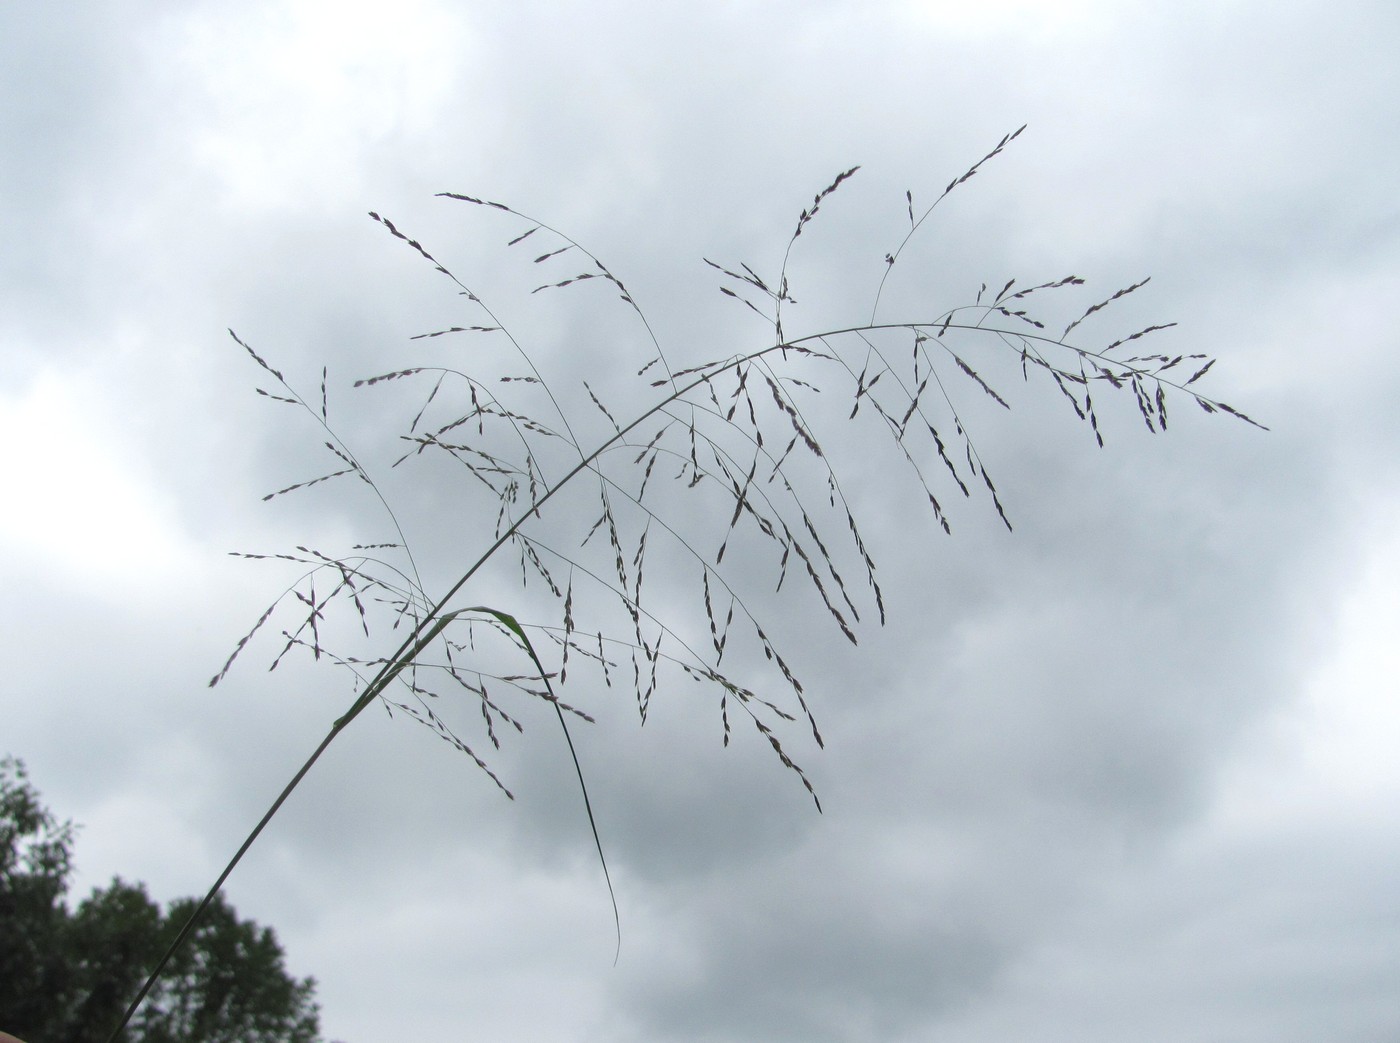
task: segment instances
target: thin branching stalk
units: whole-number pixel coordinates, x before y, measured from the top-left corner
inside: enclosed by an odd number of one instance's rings
[[[959,386],[1011,409],[975,352],[984,341],[1011,354],[1025,383],[1042,373],[1103,446],[1095,395],[1103,388],[1130,396],[1150,432],[1166,431],[1168,393],[1192,398],[1202,410],[1258,422],[1195,389],[1215,361],[1200,354],[1121,354],[1172,324],[1153,325],[1099,347],[1068,342],[1085,321],[1147,283],[1141,279],[1086,309],[1055,337],[1029,305],[1085,281],[1072,275],[990,294],[985,283],[972,302],[921,321],[877,322],[885,285],[905,247],[942,201],[1020,135],[1024,127],[1006,136],[918,215],[907,192],[909,228],[885,260],[867,322],[790,339],[783,331],[794,247],[820,210],[860,169],[844,170],[802,211],[774,279],[745,264],[705,263],[724,277],[720,290],[759,316],[773,331],[765,347],[673,370],[643,310],[618,277],[578,241],[506,205],[455,192],[440,195],[497,212],[528,226],[506,245],[540,250],[530,263],[545,266],[582,256],[586,269],[539,285],[534,294],[579,285],[609,285],[641,322],[650,357],[635,373],[656,400],[636,414],[618,414],[588,382],[582,389],[610,428],[587,450],[576,435],[578,421],[516,335],[487,303],[418,242],[378,213],[369,215],[447,278],[488,320],[414,337],[504,336],[529,373],[498,376],[515,398],[454,366],[411,366],[356,381],[356,387],[434,379],[402,438],[411,446],[392,466],[432,453],[450,460],[497,500],[496,526],[486,545],[440,594],[429,598],[404,530],[377,482],[330,422],[323,368],[319,410],[241,338],[229,333],[282,388],[262,395],[312,413],[337,461],[328,474],[269,493],[268,499],[352,475],[368,483],[390,521],[398,542],[358,545],[343,556],[299,546],[296,553],[241,556],[289,561],[305,569],[238,643],[210,684],[215,686],[285,602],[306,612],[272,662],[303,651],[352,673],[358,694],[248,835],[150,975],[109,1040],[115,1041],[246,852],[337,736],[374,701],[408,714],[470,757],[509,798],[506,784],[433,706],[439,679],[478,701],[488,741],[500,749],[499,726],[524,729],[498,690],[549,701],[563,732],[609,895],[621,954],[621,917],[584,774],[565,715],[594,718],[558,697],[569,676],[585,663],[609,689],[629,678],[643,724],[665,669],[704,683],[715,693],[726,746],[736,708],[821,807],[815,787],[784,746],[779,728],[804,721],[817,747],[824,745],[804,687],[724,563],[731,542],[751,541],[771,554],[779,591],[791,576],[851,644],[871,602],[882,624],[887,613],[872,555],[817,431],[827,414],[809,398],[833,383],[850,391],[848,422],[873,413],[928,500],[937,526],[952,531],[940,495],[983,489],[1002,522],[1012,524],[955,400]],[[521,614],[483,605],[451,608],[470,583],[510,548],[517,553],[522,587],[543,583],[563,620],[521,622]],[[669,543],[697,572],[696,625],[712,646],[704,649],[650,603],[649,540]],[[328,648],[327,611],[348,601],[365,636],[384,614],[402,635],[388,656],[362,660]],[[730,672],[736,644],[777,674],[791,701],[786,708]],[[545,511],[582,476],[591,476],[598,500],[592,525],[575,512]],[[478,637],[505,641],[529,663],[525,673],[490,670]],[[677,495],[707,497],[704,509],[685,512],[657,502],[665,471]],[[696,518],[729,518],[714,550],[692,535]],[[578,540],[576,551],[535,531],[548,519]],[[548,423],[519,404],[533,387],[544,393]],[[538,649],[558,647],[557,668]]]

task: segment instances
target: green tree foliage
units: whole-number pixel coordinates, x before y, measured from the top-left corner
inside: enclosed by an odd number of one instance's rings
[[[0,1026],[27,1038],[41,1040],[65,1038],[58,1030],[62,1002],[68,1000],[63,952],[65,945],[63,896],[67,886],[74,830],[72,823],[59,824],[29,784],[23,764],[8,758],[0,762]]]
[[[196,900],[176,900],[164,914],[142,886],[115,879],[106,889],[97,889],[70,911],[66,903],[75,828],[70,822],[60,823],[42,803],[21,762],[8,757],[0,761],[0,1028],[34,1043],[104,1039],[149,971],[190,915]],[[125,1039],[140,1043],[317,1043],[320,1037],[313,978],[297,980],[287,975],[281,948],[272,929],[241,919],[221,896],[206,910],[198,926],[129,1027]]]

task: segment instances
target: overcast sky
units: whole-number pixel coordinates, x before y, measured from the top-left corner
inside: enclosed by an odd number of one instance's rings
[[[866,322],[885,263],[918,212],[1010,131],[1028,129],[939,205],[893,269],[879,318],[928,322],[1008,281],[1088,280],[1042,296],[1054,331],[1119,288],[1153,279],[1070,335],[1088,349],[1165,321],[1151,351],[1219,357],[1199,388],[1269,425],[1268,433],[1171,396],[1169,433],[1149,435],[1129,398],[1096,391],[1104,449],[1047,380],[1023,382],[995,338],[957,341],[1013,406],[1006,413],[952,369],[946,379],[1015,528],[1008,534],[985,495],[962,501],[926,443],[917,448],[954,529],[944,537],[899,451],[831,369],[792,370],[831,389],[809,406],[877,567],[890,619],[880,628],[840,515],[825,521],[861,614],[858,647],[845,641],[795,564],[775,599],[775,562],[755,524],[739,525],[726,563],[802,679],[826,749],[799,723],[778,730],[824,807],[739,716],[725,749],[717,695],[678,674],[663,678],[641,728],[625,652],[613,687],[576,659],[562,695],[599,719],[573,728],[621,909],[622,949],[562,736],[542,705],[500,693],[527,726],[496,754],[464,692],[440,708],[517,797],[510,802],[469,759],[401,715],[367,712],[334,745],[227,884],[239,913],[276,927],[293,973],[318,978],[324,1035],[343,1040],[818,1041],[1382,1041],[1400,1037],[1400,655],[1400,360],[1393,305],[1400,272],[1400,8],[1386,2],[594,3],[129,3],[5,6],[0,16],[0,612],[0,752],[21,756],[52,809],[81,823],[74,899],[120,874],[164,901],[201,892],[352,697],[346,673],[295,655],[268,674],[295,606],[266,627],[215,690],[206,681],[300,569],[228,556],[387,541],[393,534],[367,486],[345,479],[262,503],[262,495],[333,469],[315,418],[254,393],[277,388],[225,332],[230,326],[318,408],[324,364],[330,425],[380,479],[437,595],[488,545],[496,508],[456,496],[472,479],[431,462],[387,470],[427,387],[352,388],[355,379],[416,365],[454,366],[487,379],[524,372],[496,334],[409,340],[415,333],[488,323],[429,265],[365,214],[386,216],[474,287],[527,349],[587,441],[607,424],[579,389],[586,378],[622,420],[659,394],[633,375],[654,351],[634,314],[599,282],[532,296],[535,284],[579,273],[580,253],[534,266],[527,221],[434,194],[500,199],[579,240],[628,286],[675,370],[771,344],[773,328],[717,288],[726,281],[703,257],[775,280],[799,214],[838,173],[861,164],[805,228],[789,263],[788,337]],[[654,532],[652,606],[707,643],[697,570]],[[558,627],[561,610],[509,562],[463,595]],[[791,692],[751,645],[725,662],[761,695],[795,710]],[[724,506],[679,515],[712,557],[729,518]],[[539,536],[567,541],[594,496],[542,520]],[[351,654],[387,654],[397,636],[354,645],[350,603],[338,615]],[[579,553],[612,568],[602,537]]]

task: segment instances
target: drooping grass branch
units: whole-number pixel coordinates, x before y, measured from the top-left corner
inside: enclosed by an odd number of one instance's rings
[[[349,672],[356,697],[248,836],[170,949],[175,950],[273,816],[337,736],[372,703],[402,711],[469,756],[509,798],[508,784],[444,717],[444,690],[476,704],[490,746],[525,726],[511,699],[549,703],[564,733],[605,877],[603,845],[565,714],[590,723],[589,709],[560,699],[566,685],[630,686],[641,722],[671,673],[707,685],[716,699],[725,745],[731,741],[731,715],[746,716],[764,743],[821,806],[815,787],[785,746],[785,726],[801,723],[819,748],[823,742],[807,690],[754,607],[754,555],[766,555],[775,593],[793,576],[801,597],[853,646],[871,608],[882,624],[887,614],[876,565],[822,438],[830,424],[876,419],[930,504],[935,526],[952,532],[942,497],[983,493],[1008,529],[1012,522],[957,402],[965,391],[1010,410],[1010,398],[995,386],[983,361],[999,350],[1019,364],[1023,384],[1043,376],[1103,446],[1096,395],[1128,393],[1150,432],[1166,431],[1169,395],[1192,398],[1201,409],[1255,421],[1196,389],[1215,361],[1201,354],[1119,354],[1171,324],[1153,325],[1100,346],[1068,341],[1082,324],[1146,283],[1136,282],[1090,306],[1055,336],[1031,308],[1047,296],[1085,283],[1072,275],[989,294],[984,284],[972,303],[903,321],[876,321],[887,281],[907,244],[943,199],[1018,136],[1019,129],[951,183],[918,218],[908,192],[909,229],[885,259],[866,323],[790,337],[789,263],[799,238],[859,167],[840,173],[801,213],[775,278],[745,264],[705,263],[723,276],[719,290],[760,317],[774,334],[765,344],[674,370],[641,306],[614,272],[578,242],[505,204],[453,192],[443,197],[495,212],[521,226],[505,249],[538,251],[528,264],[548,269],[581,258],[567,276],[545,278],[532,295],[609,285],[640,324],[645,355],[625,410],[585,380],[575,405],[485,300],[420,243],[378,213],[369,216],[441,274],[478,314],[412,339],[505,338],[509,351],[483,358],[480,369],[417,363],[354,381],[354,388],[410,387],[428,381],[389,469],[432,458],[465,471],[466,487],[494,502],[495,528],[438,594],[430,592],[378,474],[332,423],[324,367],[319,402],[309,401],[247,342],[229,332],[277,387],[260,394],[312,416],[334,461],[326,473],[268,494],[267,500],[356,476],[368,485],[395,538],[334,554],[302,546],[292,553],[242,555],[290,563],[302,571],[241,639],[210,685],[217,685],[272,618],[290,613],[293,623],[271,665],[302,652]],[[483,570],[510,555],[520,570],[521,607],[453,607]],[[371,642],[387,627],[392,651],[358,657],[332,647],[341,636],[330,618],[347,604],[354,629]],[[672,579],[679,568],[695,592],[688,610],[653,599],[650,563]],[[526,370],[483,375],[487,361],[517,358]],[[825,390],[848,394],[849,413],[835,421]],[[126,1013],[130,1018],[165,964],[163,959]],[[586,444],[579,433],[601,417],[604,431]],[[548,614],[538,619],[532,587],[543,588]]]

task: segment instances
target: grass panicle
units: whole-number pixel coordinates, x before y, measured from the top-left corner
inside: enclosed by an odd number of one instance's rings
[[[240,848],[191,919],[188,930],[284,801],[335,737],[372,703],[415,721],[464,754],[509,798],[509,786],[484,755],[526,730],[530,704],[547,703],[563,734],[612,902],[620,952],[621,926],[598,825],[568,721],[592,722],[591,699],[627,684],[640,719],[699,684],[715,700],[723,745],[735,743],[734,720],[747,717],[758,738],[821,808],[815,784],[790,752],[809,734],[816,749],[824,745],[807,688],[761,618],[762,579],[854,646],[866,620],[887,618],[875,560],[822,439],[845,422],[882,430],[930,506],[932,527],[952,532],[945,500],[983,495],[1008,530],[1012,522],[958,404],[965,392],[1011,411],[1013,397],[989,375],[1000,357],[1019,367],[1024,385],[1044,381],[1103,446],[1099,401],[1112,393],[1127,394],[1150,432],[1166,431],[1169,398],[1185,396],[1205,411],[1258,422],[1197,390],[1215,359],[1166,351],[1120,359],[1121,349],[1171,329],[1167,322],[1098,345],[1082,335],[1096,317],[1149,282],[1142,279],[1085,308],[1054,337],[1050,313],[1031,311],[1085,285],[1076,275],[978,290],[971,302],[935,313],[880,320],[882,296],[904,250],[944,199],[1018,138],[1025,127],[1008,134],[921,210],[906,192],[907,227],[880,267],[866,322],[788,337],[794,299],[790,263],[800,239],[860,167],[843,170],[801,210],[776,272],[704,258],[723,292],[759,317],[764,338],[719,358],[674,369],[641,306],[617,275],[580,242],[506,204],[451,191],[440,197],[485,209],[512,226],[504,248],[531,270],[559,270],[528,293],[576,293],[588,286],[610,286],[636,323],[639,358],[630,393],[583,383],[582,394],[555,384],[542,364],[551,353],[528,345],[444,262],[378,212],[369,217],[450,282],[468,311],[454,324],[409,338],[419,342],[479,334],[498,370],[473,372],[414,359],[352,382],[367,395],[396,389],[411,396],[401,432],[382,463],[332,424],[328,369],[310,402],[247,341],[229,333],[274,385],[259,394],[305,413],[334,462],[318,477],[293,481],[264,499],[298,495],[347,475],[359,476],[382,520],[344,554],[311,549],[240,556],[290,567],[297,574],[237,644],[210,684],[218,685],[266,629],[282,634],[270,667],[298,654],[345,672],[356,697]],[[425,579],[381,483],[385,469],[425,466],[425,481],[460,475],[494,516],[449,582]],[[480,574],[512,560],[520,605],[456,607]],[[693,603],[672,597],[676,581],[695,584]],[[129,1018],[165,964],[163,959],[127,1013]],[[462,737],[474,718],[482,742]],[[570,686],[581,693],[572,705],[560,697]],[[651,594],[656,582],[670,582],[664,597]]]

